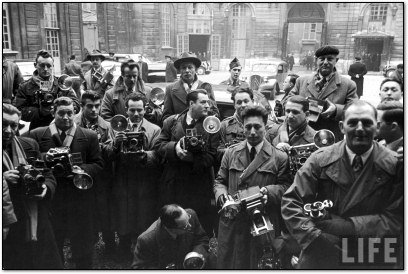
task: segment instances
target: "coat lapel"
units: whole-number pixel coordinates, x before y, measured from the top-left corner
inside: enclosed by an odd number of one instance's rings
[[[179,101],[184,105],[186,105],[185,99],[186,100],[187,93],[180,79],[179,81],[175,83],[172,89],[172,94],[173,92],[174,98],[175,98]]]
[[[319,92],[317,90],[316,85],[315,87],[314,77],[310,77],[312,78],[308,79],[307,85],[307,89],[312,96],[314,98],[318,98],[319,96]],[[308,97],[307,95],[306,97]]]
[[[261,149],[257,154],[254,159],[249,165],[242,175],[241,180],[242,183],[256,171],[257,171],[259,167],[267,161],[268,161],[271,154],[271,145],[265,140],[264,139],[264,143]],[[245,142],[244,141],[246,147],[246,140]]]
[[[339,75],[336,71],[335,74],[333,77],[335,79],[331,79],[330,82],[326,88],[327,89],[322,90],[318,99],[323,100],[324,100],[331,94],[336,91],[338,87],[341,83],[341,80]]]

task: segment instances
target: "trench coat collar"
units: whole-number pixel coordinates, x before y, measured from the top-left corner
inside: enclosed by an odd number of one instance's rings
[[[244,183],[246,179],[252,175],[261,165],[270,159],[273,153],[272,148],[272,147],[269,142],[264,139],[264,143],[261,149],[256,155],[253,161],[248,165],[249,159],[247,156],[247,140],[245,140],[237,145],[237,151],[239,152],[238,156],[238,160],[242,166],[246,167],[241,176],[241,182],[239,183]]]
[[[307,84],[307,88],[309,91],[313,96],[315,98],[322,100],[326,99],[329,95],[336,91],[338,87],[341,83],[341,79],[340,74],[336,71],[335,70],[333,78],[335,79],[330,79],[330,81],[328,85],[325,89],[320,92],[319,93],[315,84],[314,78],[313,76],[308,79]]]
[[[352,169],[349,163],[343,160],[346,154],[345,148],[346,144],[346,140],[344,140],[335,144],[331,147],[327,147],[330,149],[320,159],[321,167],[326,167],[325,172],[328,177],[342,189],[348,189],[344,202],[339,206],[339,210],[344,214],[359,203],[369,196],[377,189],[388,182],[388,178],[394,174],[396,170],[385,170],[384,167],[390,167],[389,160],[389,156],[385,150],[380,148],[378,143],[373,141],[373,150],[364,166],[363,170],[359,176],[354,177],[352,173]],[[365,170],[369,167],[373,172]],[[348,170],[348,172],[343,172],[344,170]],[[352,186],[350,188],[349,186],[351,182]]]
[[[299,134],[294,135],[290,141],[290,145],[300,144],[299,140],[303,139],[306,143],[310,143],[313,138],[315,133],[312,132],[313,129],[308,125],[307,125],[304,131],[303,131]],[[286,119],[279,127],[278,133],[277,137],[278,137],[279,142],[284,142],[285,136],[289,139],[289,134],[287,130],[288,127]],[[272,142],[274,141],[273,139]]]

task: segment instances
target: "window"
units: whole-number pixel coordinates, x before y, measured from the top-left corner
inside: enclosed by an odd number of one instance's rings
[[[44,14],[45,24],[45,28],[58,28],[57,13],[56,3],[44,3]]]
[[[3,20],[3,50],[11,50],[10,28],[9,19],[8,9],[8,5],[5,3],[3,3],[3,13],[2,11],[3,17],[2,16]]]
[[[246,47],[247,39],[248,32],[250,28],[250,16],[251,16],[249,8],[246,4],[236,4],[232,6],[231,19],[230,17],[231,27],[231,56],[235,56],[238,58],[245,58]]]
[[[388,4],[371,4],[369,21],[381,21],[385,23],[387,15]]]
[[[177,37],[177,52],[179,57],[183,52],[188,52],[189,50],[189,35],[187,34],[178,34]]]
[[[316,40],[316,33],[318,32],[322,32],[322,23],[304,23],[304,27],[303,38],[305,40]]]
[[[189,4],[187,21],[188,23],[187,28],[187,32],[191,34],[211,34],[211,12],[207,5],[203,3],[194,3],[190,5]]]
[[[211,40],[211,59],[220,59],[220,52],[221,36],[219,35],[212,35]]]
[[[82,3],[82,7],[83,11],[92,12],[96,12],[96,3]]]
[[[171,12],[171,8],[170,4],[161,4],[161,36],[162,38],[161,43],[162,47],[170,47],[170,28]]]
[[[59,57],[59,46],[58,31],[56,30],[46,30],[47,52],[48,51],[55,59],[55,57]]]

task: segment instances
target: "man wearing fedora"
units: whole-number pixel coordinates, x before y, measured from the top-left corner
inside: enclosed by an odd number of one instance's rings
[[[165,56],[166,60],[166,64],[165,81],[168,82],[174,82],[177,78],[177,70],[174,65],[174,63],[172,60],[171,56],[167,55]]]
[[[338,124],[345,107],[358,99],[356,84],[345,76],[341,76],[336,70],[335,66],[338,60],[339,50],[333,46],[327,45],[316,50],[315,55],[317,59],[317,70],[312,74],[301,76],[297,79],[294,87],[282,103],[285,107],[287,101],[291,96],[298,95],[307,98],[319,99],[324,106],[316,122],[309,121],[309,125],[315,130],[326,129],[331,130],[334,134],[336,138],[336,142],[343,139],[344,135],[340,131]]]
[[[201,66],[201,60],[196,57],[196,55],[190,52],[184,52],[179,59],[174,62],[175,68],[180,71],[181,75],[179,80],[173,83],[169,84],[166,88],[166,92],[164,102],[163,121],[168,117],[172,115],[181,113],[188,108],[186,101],[187,94],[194,90],[203,88],[202,85],[206,83],[199,80],[196,73],[196,69]],[[214,94],[211,87],[211,90],[206,89],[208,94],[209,99],[214,102],[210,102],[210,111],[214,113],[219,113],[218,109],[216,106]]]
[[[105,92],[109,87],[114,85],[113,80],[109,83],[101,83],[101,79],[108,71],[104,69],[100,64],[105,60],[105,56],[101,52],[100,50],[95,49],[88,55],[87,60],[91,61],[92,65],[91,70],[86,73],[84,77],[85,79],[81,86],[81,90],[86,91],[93,91],[97,93],[102,97],[104,96]]]

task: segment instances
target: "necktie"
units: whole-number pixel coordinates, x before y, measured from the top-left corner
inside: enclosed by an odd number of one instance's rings
[[[354,171],[356,172],[360,172],[361,171],[363,167],[363,163],[362,158],[360,155],[356,155],[353,160],[352,166]]]
[[[318,82],[317,82],[316,86],[317,85],[319,93],[321,91],[327,81],[325,77],[323,77],[323,79]]]
[[[252,147],[250,151],[250,157],[251,163],[253,161],[256,155],[256,151],[255,147]]]
[[[60,135],[61,142],[65,142],[64,141],[66,137],[66,133],[63,131]]]

